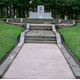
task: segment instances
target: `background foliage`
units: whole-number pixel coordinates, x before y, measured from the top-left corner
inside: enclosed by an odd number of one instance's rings
[[[62,20],[65,16],[65,14],[68,18],[69,19],[77,19],[75,20],[80,19],[80,0],[0,0],[0,17],[3,18],[3,17],[6,18],[4,17],[10,18],[14,17],[15,14],[18,18],[25,18],[29,16],[29,12],[31,11],[35,12],[33,11],[37,11],[37,6],[40,5],[44,5],[45,7],[45,11],[48,12],[52,12],[52,16],[57,19],[62,18]],[[32,1],[32,3],[29,2]]]

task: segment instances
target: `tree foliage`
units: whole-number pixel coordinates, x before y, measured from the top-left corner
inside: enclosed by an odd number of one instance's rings
[[[29,16],[29,11],[33,11],[33,12],[37,11],[37,6],[40,5],[44,5],[45,7],[45,11],[48,12],[52,12],[52,16],[55,18],[64,18],[65,14],[69,19],[79,19],[80,9],[80,0],[0,0],[0,17],[14,17],[12,16],[17,15],[17,17],[26,17],[26,15]],[[2,14],[5,12],[7,14]],[[32,3],[29,2],[32,1]]]

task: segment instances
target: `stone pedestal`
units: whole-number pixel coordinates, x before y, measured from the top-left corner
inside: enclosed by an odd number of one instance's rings
[[[37,12],[30,12],[30,16],[29,19],[54,19],[50,16],[52,15],[51,12],[47,13],[44,12],[44,6],[43,5],[39,5],[37,8]]]

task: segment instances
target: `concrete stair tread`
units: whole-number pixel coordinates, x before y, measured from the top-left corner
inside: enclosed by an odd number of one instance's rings
[[[45,26],[47,27],[41,26],[32,26],[31,25],[30,30],[52,30],[52,27],[50,26]]]
[[[30,24],[30,26],[52,26],[52,24]]]
[[[58,42],[54,41],[36,41],[26,40],[25,43],[52,43],[56,44]]]
[[[25,40],[29,40],[36,41],[56,41],[56,39],[54,38],[48,39],[50,38],[25,38]]]
[[[54,36],[56,35],[52,32],[54,31],[49,31],[45,30],[47,31],[39,30],[30,30],[27,34],[26,32],[26,36]]]

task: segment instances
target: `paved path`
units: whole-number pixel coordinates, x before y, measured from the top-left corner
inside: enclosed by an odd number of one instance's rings
[[[65,59],[60,50],[56,44],[41,44],[29,43],[25,43],[24,45],[17,56],[8,70],[5,74],[4,77],[6,79],[73,79],[75,78],[68,64]]]

